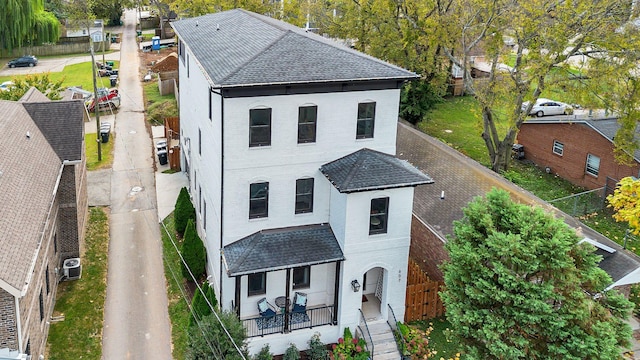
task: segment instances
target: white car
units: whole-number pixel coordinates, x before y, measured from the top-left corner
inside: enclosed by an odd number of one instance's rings
[[[0,91],[9,91],[9,89],[15,85],[12,81],[7,81],[0,84]]]
[[[534,115],[540,117],[550,115],[569,115],[573,114],[573,108],[571,105],[567,104],[557,101],[541,98],[539,98],[529,112],[529,115]],[[524,102],[521,107],[522,111],[526,111],[527,107],[529,106],[529,102]]]

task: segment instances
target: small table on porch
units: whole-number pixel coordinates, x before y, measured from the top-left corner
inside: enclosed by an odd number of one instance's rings
[[[281,313],[284,313],[285,309],[289,304],[289,300],[284,296],[280,296],[275,298],[275,302],[276,306],[280,308]]]

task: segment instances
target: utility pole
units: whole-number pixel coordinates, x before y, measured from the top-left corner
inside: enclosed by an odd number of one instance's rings
[[[96,69],[96,65],[95,61],[93,45],[94,45],[93,40],[90,35],[90,46],[92,66],[93,89],[94,93],[94,109],[96,117],[96,130],[97,128],[96,136],[98,155],[98,162],[102,161],[101,152],[101,135],[100,133],[101,127],[99,115],[99,100],[97,88]]]

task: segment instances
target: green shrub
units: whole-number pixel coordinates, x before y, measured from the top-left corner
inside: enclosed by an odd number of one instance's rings
[[[214,290],[206,281],[201,285],[202,291],[196,290],[191,304],[192,306],[192,311],[189,323],[190,326],[193,326],[197,324],[196,320],[199,320],[206,316],[210,315],[212,313],[211,308],[205,299],[208,299],[211,304],[215,309],[217,305],[217,301]]]
[[[290,345],[283,356],[283,360],[299,360],[300,358],[300,354],[295,344],[291,343]]]
[[[320,340],[320,333],[315,333],[311,338],[308,343],[310,348],[306,352],[307,356],[312,360],[326,360],[328,355],[328,351],[325,344]]]
[[[350,329],[348,327],[344,329],[343,337],[338,339],[338,344],[333,344],[333,354],[336,359],[363,360],[369,359],[369,353],[366,349],[366,343],[364,339],[354,339]]]
[[[174,226],[176,231],[182,236],[184,235],[188,220],[191,219],[195,221],[195,208],[191,202],[189,194],[187,188],[183,187],[180,192],[176,202],[174,214]]]
[[[182,264],[182,275],[188,280],[193,280],[188,270],[190,269],[196,281],[204,274],[206,263],[206,250],[201,239],[200,238],[197,233],[193,221],[189,218],[185,231],[183,243],[181,249],[181,254],[184,260]]]
[[[260,352],[253,357],[253,360],[272,360],[273,356],[270,352],[270,348],[269,344],[265,344],[260,351]]]

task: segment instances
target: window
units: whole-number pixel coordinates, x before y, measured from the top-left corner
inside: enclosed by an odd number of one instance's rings
[[[387,232],[388,206],[389,200],[388,196],[383,198],[377,198],[371,200],[370,222],[369,233],[370,235],[375,234],[381,234]]]
[[[299,108],[298,129],[298,143],[312,143],[316,141],[316,133],[317,111],[317,106],[308,106]]]
[[[53,243],[54,247],[54,252],[56,255],[58,251],[57,244],[57,233],[55,234],[54,235]]]
[[[559,141],[554,140],[553,149],[553,153],[562,156],[563,154],[563,147],[564,147],[563,143],[557,142]]]
[[[370,102],[368,103],[359,103],[358,106],[357,131],[356,136],[357,139],[369,138],[373,138],[374,130],[375,108],[376,102]]]
[[[208,108],[208,112],[209,120],[212,120],[212,95],[213,95],[211,90],[209,90],[208,102],[209,104]]]
[[[262,272],[263,273],[257,273],[248,275],[248,296],[264,294],[266,293],[266,273]]]
[[[43,296],[42,289],[40,290],[39,301],[40,321],[42,321],[44,318],[44,300]]]
[[[46,289],[47,294],[51,293],[50,292],[50,280],[49,269],[48,265],[47,265],[45,273],[45,277]]]
[[[200,185],[198,185],[198,210],[201,214],[202,210],[202,190]]]
[[[198,129],[198,151],[199,155],[201,155],[202,145],[202,140],[201,129]]]
[[[185,53],[184,42],[181,40],[179,40],[179,44],[178,48],[179,56],[183,63],[184,63]]]
[[[271,108],[266,109],[254,109],[250,110],[250,134],[249,145],[250,147],[269,146],[271,139]]]
[[[187,76],[189,79],[189,56],[187,53],[186,60]]]
[[[206,204],[206,200],[203,200],[203,229],[206,230],[207,220],[207,216],[206,212],[207,208]]]
[[[303,213],[308,213],[313,211],[313,202],[314,178],[296,179],[296,193],[295,212],[296,214]]]
[[[294,268],[293,273],[293,289],[310,288],[310,266],[306,266],[304,267],[300,267]]]
[[[600,158],[594,155],[590,154],[588,154],[586,164],[586,173],[597,177],[599,172]]]
[[[259,218],[268,216],[268,182],[261,183],[254,183],[250,185],[250,201],[249,218]]]

